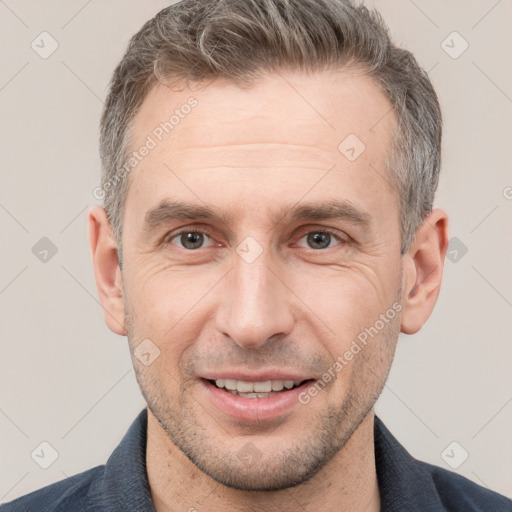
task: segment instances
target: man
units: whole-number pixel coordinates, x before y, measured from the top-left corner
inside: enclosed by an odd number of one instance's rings
[[[136,34],[114,75],[101,123],[102,189],[106,208],[94,207],[89,213],[89,233],[96,280],[108,328],[129,340],[136,376],[147,404],[107,463],[6,504],[1,510],[215,511],[512,511],[512,501],[457,475],[411,458],[374,414],[373,407],[385,383],[400,332],[413,335],[426,322],[438,298],[447,243],[447,215],[432,208],[440,164],[441,116],[434,89],[410,53],[393,45],[379,16],[346,0],[187,0],[162,11]]]

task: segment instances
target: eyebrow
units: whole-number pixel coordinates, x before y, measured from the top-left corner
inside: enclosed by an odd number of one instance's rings
[[[344,220],[359,225],[370,225],[372,216],[367,212],[360,209],[347,200],[333,200],[319,203],[309,203],[286,206],[280,209],[277,215],[273,215],[273,221],[277,224],[284,221],[303,220]],[[232,224],[238,215],[233,211],[216,212],[206,205],[196,205],[172,200],[164,199],[158,205],[147,212],[144,221],[144,230],[151,231],[160,226],[174,221],[197,220],[203,219],[216,221],[226,224]]]
[[[307,203],[300,206],[295,205],[288,207],[284,207],[281,211],[280,219],[301,220],[329,220],[334,219],[345,220],[358,225],[368,225],[371,221],[371,215],[367,212],[358,208],[347,200],[334,200],[320,203]]]
[[[155,208],[151,209],[146,213],[144,223],[144,229],[149,231],[156,228],[161,225],[174,221],[194,220],[201,219],[207,219],[228,222],[232,220],[232,214],[217,215],[213,210],[206,206],[193,205],[182,202],[169,200],[162,200]]]

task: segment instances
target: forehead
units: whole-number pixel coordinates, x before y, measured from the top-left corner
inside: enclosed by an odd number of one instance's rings
[[[132,124],[130,151],[139,154],[129,175],[130,183],[126,205],[133,203],[141,215],[151,207],[172,195],[184,192],[192,199],[230,202],[229,190],[236,199],[236,189],[251,190],[251,196],[260,200],[273,194],[278,199],[283,192],[299,194],[302,187],[334,169],[322,184],[326,190],[332,187],[334,176],[338,185],[359,180],[361,192],[370,186],[388,193],[385,175],[391,139],[394,133],[395,120],[390,103],[374,82],[359,69],[309,74],[286,72],[266,76],[245,89],[222,79],[206,84],[193,84],[176,91],[159,84],[151,90],[141,106]],[[151,147],[149,151],[140,151],[145,146]]]
[[[132,123],[131,138],[132,146],[142,143],[146,136],[152,134],[158,139],[162,127],[164,143],[179,150],[194,145],[198,148],[208,145],[218,145],[244,139],[248,142],[294,141],[299,144],[314,145],[331,150],[333,143],[342,140],[344,136],[357,130],[364,141],[372,144],[384,132],[388,132],[394,124],[394,117],[388,100],[371,78],[361,69],[348,69],[343,71],[310,73],[286,72],[265,76],[249,86],[241,87],[222,78],[208,83],[193,83],[178,90],[159,84],[151,89],[139,109]]]

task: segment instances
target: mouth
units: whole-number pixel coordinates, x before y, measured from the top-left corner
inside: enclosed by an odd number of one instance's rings
[[[295,408],[300,404],[299,397],[316,379],[303,379],[299,377],[297,380],[287,379],[272,379],[255,381],[251,380],[240,380],[232,378],[200,378],[200,391],[217,412],[232,419],[248,422],[258,422],[275,420],[294,413]]]
[[[236,396],[252,399],[257,399],[268,398],[277,394],[289,391],[301,386],[307,382],[313,381],[313,379],[299,380],[269,380],[257,382],[253,382],[231,379],[218,379],[214,380],[208,379],[207,382],[221,390]]]

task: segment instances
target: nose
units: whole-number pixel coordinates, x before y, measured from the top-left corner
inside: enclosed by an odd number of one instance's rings
[[[277,335],[289,335],[293,327],[294,321],[292,298],[293,294],[286,286],[281,279],[276,268],[272,269],[264,252],[257,260],[249,263],[242,258],[235,255],[234,269],[227,275],[219,292],[219,301],[216,316],[216,329],[243,348],[258,349],[269,339]]]

